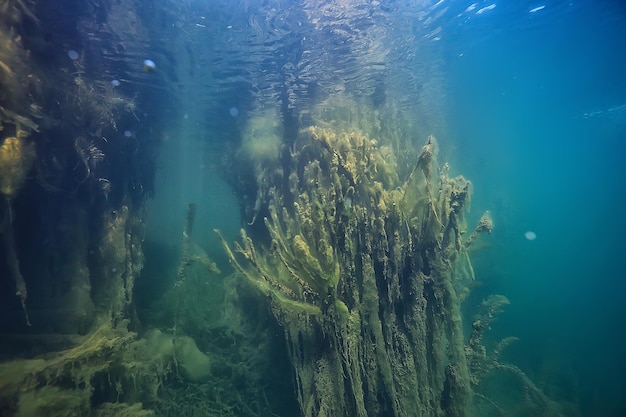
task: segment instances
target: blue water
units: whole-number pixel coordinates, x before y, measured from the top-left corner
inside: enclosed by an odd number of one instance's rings
[[[478,16],[457,19],[445,44],[449,97],[450,142],[455,143],[458,167],[475,182],[474,207],[491,209],[496,225],[491,245],[476,255],[477,269],[485,285],[474,293],[476,297],[493,292],[504,293],[512,302],[494,329],[499,336],[516,335],[522,339],[509,351],[512,359],[549,388],[563,395],[581,395],[576,400],[588,415],[624,415],[626,357],[624,353],[626,314],[626,283],[623,262],[626,221],[623,215],[626,204],[626,61],[623,44],[626,39],[626,3],[619,1],[577,1],[569,2],[497,2],[497,7]],[[525,231],[536,232],[536,241],[525,240]],[[546,5],[541,11],[528,12],[537,5]]]

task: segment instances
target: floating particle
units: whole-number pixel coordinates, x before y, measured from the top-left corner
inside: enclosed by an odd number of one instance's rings
[[[149,59],[145,59],[143,62],[143,68],[145,72],[152,72],[156,70],[156,66],[155,62]]]
[[[524,235],[527,240],[532,241],[536,239],[537,237],[536,233],[532,231],[526,231]]]
[[[235,107],[231,107],[229,111],[229,114],[233,117],[237,117],[239,114],[239,110]]]
[[[67,51],[67,56],[72,60],[77,60],[79,57],[79,53],[75,50],[71,49]]]
[[[530,10],[529,9],[529,13],[534,13],[539,11],[545,8],[545,5],[541,5],[536,7],[535,7]]]
[[[132,132],[129,130],[125,130],[123,133],[125,137],[129,138],[132,137]]]

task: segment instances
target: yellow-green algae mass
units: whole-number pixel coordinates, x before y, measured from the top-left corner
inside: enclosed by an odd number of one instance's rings
[[[447,164],[437,170],[435,138],[430,137],[415,160],[414,167],[405,180],[400,178],[392,149],[357,131],[339,131],[313,126],[301,131],[279,169],[274,170],[271,178],[256,177],[260,188],[266,187],[268,216],[264,219],[271,243],[251,237],[242,229],[242,243],[236,243],[233,250],[222,240],[235,268],[269,300],[274,315],[283,326],[296,378],[296,392],[303,416],[351,415],[356,416],[465,416],[470,414],[471,403],[469,370],[465,356],[457,291],[462,290],[472,275],[463,238],[465,232],[464,209],[469,202],[470,184],[464,177],[449,178]]]

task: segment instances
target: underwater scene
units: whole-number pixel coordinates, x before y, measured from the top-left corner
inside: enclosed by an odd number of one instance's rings
[[[239,417],[625,417],[626,409],[626,163],[626,1],[617,0],[0,0],[0,417],[140,416]]]

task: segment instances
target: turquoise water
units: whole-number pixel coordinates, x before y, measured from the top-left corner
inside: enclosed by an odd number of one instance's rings
[[[459,166],[476,184],[474,206],[491,208],[497,226],[490,246],[477,256],[480,274],[485,283],[484,290],[505,293],[512,301],[496,327],[500,336],[518,335],[521,339],[511,353],[513,360],[554,390],[578,390],[580,405],[590,415],[621,415],[625,412],[622,398],[626,390],[623,374],[626,364],[623,351],[626,310],[623,253],[626,224],[624,217],[626,178],[626,59],[620,46],[626,38],[625,7],[622,2],[556,2],[529,16],[524,8],[498,4],[491,16],[483,15],[484,22],[457,26],[447,57],[451,91],[450,116],[452,142],[456,143]],[[536,240],[530,241],[523,236],[528,229],[536,233]]]

